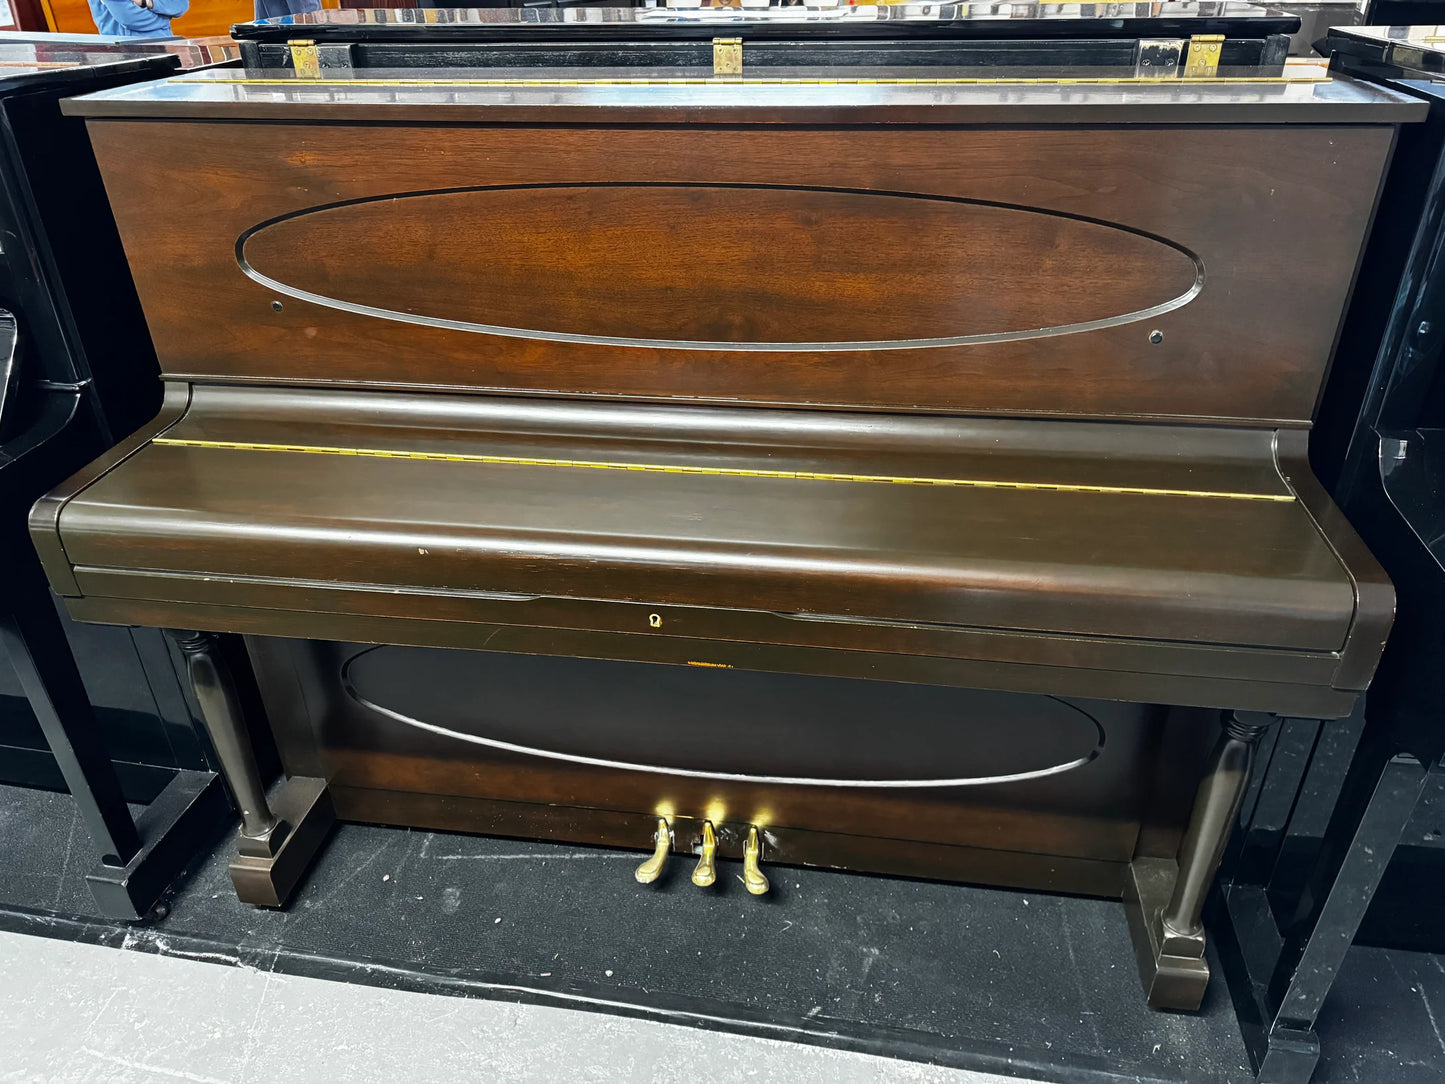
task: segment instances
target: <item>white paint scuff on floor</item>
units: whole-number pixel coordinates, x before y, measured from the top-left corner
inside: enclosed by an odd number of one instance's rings
[[[403,992],[0,932],[0,1081],[25,1084],[190,1082],[194,1084],[310,1084],[388,1082],[636,1082],[780,1081],[789,1084],[1021,1084],[1003,1078],[784,1042],[567,1009]]]

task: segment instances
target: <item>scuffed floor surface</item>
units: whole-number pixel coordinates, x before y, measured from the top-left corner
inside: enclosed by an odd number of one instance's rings
[[[1430,954],[1356,946],[1352,947],[1316,1025],[1322,1043],[1322,1060],[1314,1084],[1436,1084],[1445,1080],[1445,958]]]
[[[1019,1084],[996,1077],[784,1042],[550,1007],[402,992],[114,950],[0,932],[0,1080],[10,1082],[146,1084],[171,1080],[208,1084],[361,1081],[531,1082],[756,1080],[797,1084],[894,1081],[904,1084]]]
[[[773,893],[754,900],[738,881],[738,863],[719,863],[719,885],[703,892],[690,884],[686,863],[675,861],[659,884],[643,887],[631,875],[642,854],[356,825],[341,825],[287,911],[252,910],[237,903],[225,870],[230,842],[221,843],[170,896],[168,914],[131,927],[96,919],[82,875],[92,860],[68,797],[0,787],[0,928],[132,950],[112,953],[122,981],[139,957],[178,956],[223,964],[210,970],[290,984],[299,976],[336,979],[398,991],[463,995],[435,1010],[502,1020],[515,1010],[504,1003],[464,1009],[463,999],[597,1010],[595,1019],[565,1026],[604,1036],[631,1028],[619,1015],[689,1026],[679,1043],[699,1043],[720,1029],[767,1039],[796,1039],[794,1066],[826,1065],[816,1048],[893,1056],[889,1080],[941,1066],[1078,1084],[1127,1081],[1239,1084],[1252,1078],[1227,992],[1216,980],[1199,1015],[1151,1012],[1139,987],[1123,909],[1120,903],[771,866]],[[728,1080],[729,1073],[679,1047],[668,1080]],[[237,1027],[266,1026],[289,1011],[281,997],[298,986],[276,985]],[[196,1027],[194,1041],[206,1049],[239,1046],[235,1035],[211,1040],[215,1027]],[[160,992],[157,1011],[184,1012],[186,995]],[[103,1020],[102,1003],[88,998],[89,1012]],[[814,1079],[791,1066],[784,1076]]]

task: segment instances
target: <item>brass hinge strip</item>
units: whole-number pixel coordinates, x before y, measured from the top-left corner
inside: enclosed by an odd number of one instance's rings
[[[501,465],[574,468],[676,474],[798,480],[999,489],[1288,502],[1295,500],[1293,494],[1247,493],[1238,492],[984,479],[871,475],[747,468],[711,467],[687,464],[636,463],[482,454],[448,453],[224,441],[159,437],[152,439],[153,445],[243,451],[276,452]]]
[[[772,78],[744,77],[733,79],[715,79],[710,77],[581,79],[577,78],[412,79],[308,78],[308,85],[347,87],[379,86],[396,87],[572,87],[595,86],[869,86],[1082,85],[1256,85],[1315,84],[1332,82],[1329,75],[1231,76],[1190,77],[1186,76],[1158,78],[1085,76],[1064,78],[950,77],[920,78]],[[296,78],[217,77],[204,79],[179,77],[168,80],[172,84],[283,86],[296,85]]]

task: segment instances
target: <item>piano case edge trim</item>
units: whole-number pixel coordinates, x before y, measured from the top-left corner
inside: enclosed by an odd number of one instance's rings
[[[1226,710],[1254,710],[1311,718],[1347,717],[1359,694],[1314,683],[1287,683],[1163,673],[1156,674],[979,659],[961,659],[730,641],[713,648],[710,659],[699,660],[693,642],[665,636],[399,618],[375,618],[308,612],[305,625],[289,624],[286,637],[437,647],[585,657],[678,665],[714,664],[745,669],[1087,697],[1127,702],[1162,703]],[[69,610],[77,620],[114,624],[168,625],[247,635],[276,636],[275,611],[256,607],[177,603],[99,596],[68,599]],[[631,640],[627,654],[619,656],[616,644]],[[519,642],[498,642],[502,633],[521,638]]]
[[[29,530],[31,538],[52,585],[66,598],[78,598],[83,594],[75,577],[73,568],[60,536],[59,519],[65,505],[106,473],[149,445],[150,441],[180,421],[189,407],[192,387],[187,383],[166,382],[161,409],[153,420],[53,488],[35,503],[29,514]]]
[[[1313,474],[1308,462],[1308,433],[1301,431],[1281,431],[1276,434],[1276,459],[1283,477],[1296,493],[1302,505],[1352,581],[1356,600],[1355,615],[1333,684],[1336,689],[1362,691],[1369,685],[1384,648],[1395,614],[1395,591],[1390,579],[1368,547]]]

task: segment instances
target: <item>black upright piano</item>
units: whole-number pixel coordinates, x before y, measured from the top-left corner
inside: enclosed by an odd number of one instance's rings
[[[1311,448],[1314,470],[1390,575],[1398,590],[1395,626],[1366,700],[1353,746],[1316,733],[1302,748],[1279,745],[1264,777],[1242,852],[1217,916],[1235,999],[1252,1052],[1273,1080],[1306,1081],[1318,1049],[1311,1029],[1356,934],[1397,946],[1440,950],[1445,855],[1436,839],[1439,795],[1445,782],[1445,690],[1437,676],[1445,651],[1445,369],[1445,97],[1445,35],[1434,25],[1336,27],[1324,41],[1333,70],[1417,98],[1431,110],[1425,122],[1402,130],[1322,402]],[[1437,796],[1432,810],[1419,801],[1430,790]]]
[[[103,913],[131,919],[145,914],[170,881],[229,818],[229,804],[169,645],[156,630],[80,626],[58,608],[25,531],[28,508],[46,489],[151,418],[161,401],[156,361],[84,125],[61,114],[59,102],[70,95],[153,80],[177,69],[178,58],[163,52],[129,54],[113,49],[87,54],[77,44],[0,40],[0,380],[0,626],[6,659],[0,663],[0,782],[69,790],[78,803],[98,855],[88,882]],[[127,803],[147,806],[134,821]]]

